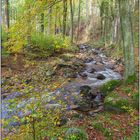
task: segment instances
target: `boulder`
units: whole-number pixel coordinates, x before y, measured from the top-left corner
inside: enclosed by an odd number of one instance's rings
[[[99,73],[96,78],[100,80],[104,80],[106,77],[102,74]]]
[[[127,107],[131,104],[132,104],[130,100],[126,97],[121,96],[117,93],[111,92],[113,93],[110,93],[105,97],[104,102],[105,110],[116,112],[124,112],[127,110],[123,107]]]

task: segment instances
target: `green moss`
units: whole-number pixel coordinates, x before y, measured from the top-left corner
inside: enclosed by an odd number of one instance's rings
[[[117,87],[120,83],[120,81],[116,80],[112,80],[108,82],[101,86],[100,90],[104,95],[105,96],[111,91]]]
[[[130,84],[136,81],[137,78],[135,74],[133,75],[128,77],[125,81],[126,84]]]
[[[65,138],[63,139],[68,140],[87,140],[87,134],[82,130],[78,128],[70,128],[66,131]]]
[[[137,90],[137,92],[132,94],[133,106],[134,108],[139,109],[139,92]]]
[[[126,110],[124,107],[124,106],[127,107],[131,105],[131,102],[126,98],[120,96],[116,93],[112,93],[108,94],[105,98],[104,103],[106,111],[107,110],[118,112],[125,112]]]

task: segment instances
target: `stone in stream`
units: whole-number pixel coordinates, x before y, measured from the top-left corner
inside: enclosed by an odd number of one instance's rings
[[[85,63],[89,63],[93,61],[94,59],[91,57],[90,57],[86,59],[85,62]]]
[[[96,78],[100,80],[104,80],[106,77],[102,74],[99,73]]]
[[[105,66],[102,64],[97,64],[99,65],[95,64],[93,64],[89,67],[92,68],[93,68],[97,71],[104,71],[105,70]]]
[[[96,69],[92,68],[86,71],[89,73],[93,73],[96,72]]]
[[[87,78],[87,74],[83,72],[83,73],[78,74],[83,78]]]
[[[84,50],[88,48],[89,46],[82,44],[79,46],[80,50]]]
[[[101,52],[99,50],[93,49],[92,50],[93,54],[97,55]]]

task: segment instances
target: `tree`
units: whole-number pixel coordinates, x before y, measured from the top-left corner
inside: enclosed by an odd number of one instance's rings
[[[65,38],[66,33],[66,29],[67,15],[67,0],[63,0],[63,38]]]
[[[5,16],[7,29],[9,29],[10,24],[9,17],[9,0],[5,0]]]
[[[44,13],[41,13],[41,32],[44,32]]]
[[[77,37],[76,41],[78,41],[79,37],[80,24],[80,20],[81,10],[81,0],[79,0],[78,15],[78,23],[76,24],[78,24]]]
[[[134,75],[135,71],[134,60],[134,49],[133,38],[132,25],[131,16],[130,5],[129,0],[119,0],[119,9],[120,15],[121,29],[122,33],[123,49],[125,65],[125,79],[126,79],[130,76]]]
[[[70,9],[71,13],[70,11],[71,15],[71,41],[73,44],[73,33],[74,35],[73,26],[73,7],[72,0],[70,0]]]

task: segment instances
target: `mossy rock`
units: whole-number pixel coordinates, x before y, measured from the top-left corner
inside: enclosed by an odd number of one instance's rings
[[[68,140],[87,140],[87,134],[82,130],[78,128],[70,128],[66,131],[65,138],[63,139]]]
[[[121,112],[126,112],[126,109],[123,107],[130,107],[128,106],[132,105],[132,100],[129,100],[128,98],[120,96],[119,94],[113,92],[111,93],[110,93],[105,97],[104,102],[105,110],[109,111],[118,112],[118,113]]]
[[[100,89],[100,90],[103,94],[103,96],[106,96],[107,94],[118,86],[119,86],[121,82],[118,80],[112,80],[110,81],[109,81],[101,86]]]
[[[139,92],[138,91],[132,95],[133,105],[134,108],[139,109]]]

